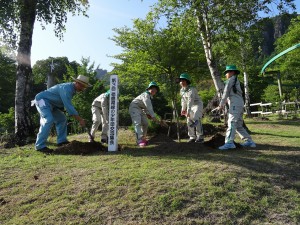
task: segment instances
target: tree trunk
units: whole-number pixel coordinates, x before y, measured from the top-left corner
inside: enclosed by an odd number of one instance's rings
[[[170,80],[170,86],[171,100],[173,112],[173,119],[171,119],[176,121],[176,125],[177,137],[178,142],[180,142],[180,132],[179,119],[178,112],[176,104],[177,102],[178,88],[178,84],[175,84],[175,79],[171,69],[171,66],[168,70],[168,72]]]
[[[250,118],[251,117],[250,104],[249,90],[248,81],[248,77],[247,72],[244,71],[244,83],[245,99],[245,108],[247,115]]]
[[[220,74],[217,68],[217,66],[214,59],[212,49],[212,42],[209,28],[207,18],[208,17],[204,14],[203,13],[202,18],[199,13],[196,11],[198,30],[200,34],[205,53],[207,64],[211,74],[217,93],[219,97],[219,99],[222,95],[224,87],[224,84],[221,79]]]
[[[176,105],[176,100],[174,99],[172,100],[173,114],[174,119],[175,118],[176,123],[177,139],[179,143],[180,141],[180,133],[179,118],[178,113]]]
[[[20,38],[18,46],[17,61],[16,87],[15,106],[15,132],[16,142],[18,145],[22,145],[26,144],[27,137],[34,135],[33,128],[31,120],[29,113],[30,105],[30,101],[29,96],[32,82],[30,78],[32,73],[31,64],[31,54],[32,38],[34,25],[36,14],[36,4],[37,4],[35,0],[23,0],[22,5],[20,11],[21,26],[20,33]]]
[[[52,62],[50,65],[50,71],[47,76],[48,80],[47,78],[47,89],[51,88],[52,86],[56,85],[55,77],[53,73],[54,68],[53,59]]]
[[[53,73],[51,71],[49,74],[48,72],[47,81],[47,89],[51,88],[52,86],[56,85],[55,77]]]

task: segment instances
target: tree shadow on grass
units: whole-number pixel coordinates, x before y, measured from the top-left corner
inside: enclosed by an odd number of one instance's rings
[[[260,176],[265,177],[265,175],[272,175],[272,184],[287,188],[293,188],[300,192],[300,184],[299,186],[300,178],[300,147],[285,147],[273,145],[259,145],[254,149],[241,148],[225,151],[221,151],[214,147],[209,146],[205,144],[183,142],[179,143],[165,137],[158,137],[151,139],[148,146],[144,148],[126,148],[116,154],[126,154],[135,157],[156,156],[160,158],[164,158],[194,160],[203,160],[217,162],[221,162],[222,164],[235,165],[253,172],[259,173],[259,175],[252,174],[255,176]]]
[[[287,126],[285,125],[292,126],[299,126],[300,124],[300,119],[289,119],[291,120],[286,120],[270,121],[263,121],[264,124],[267,125],[282,125]],[[249,120],[248,122],[247,120],[247,124],[259,124],[261,125],[262,123],[262,121]]]
[[[259,132],[260,133],[256,132],[251,132],[251,135],[262,135],[273,136],[283,138],[299,138],[299,135],[282,135],[274,134]]]

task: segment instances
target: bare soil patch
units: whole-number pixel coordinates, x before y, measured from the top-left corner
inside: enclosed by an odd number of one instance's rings
[[[160,133],[154,136],[149,140],[149,144],[159,145],[156,147],[164,151],[180,151],[189,150],[205,151],[205,150],[209,151],[213,149],[216,149],[221,146],[224,145],[225,137],[226,126],[222,125],[217,126],[210,124],[204,124],[203,127],[205,134],[205,142],[201,144],[199,143],[187,143],[187,139],[189,138],[187,134],[187,128],[186,124],[180,124],[180,134],[181,142],[177,142],[177,135],[176,126],[174,123],[171,127],[170,138],[167,134],[166,130],[160,130]],[[243,148],[239,143],[234,142],[238,149]]]
[[[89,154],[97,152],[105,152],[107,151],[107,147],[103,145],[99,142],[80,142],[75,140],[65,145],[54,149],[54,154],[77,154],[82,155]]]
[[[216,126],[212,124],[203,124],[204,135],[207,136],[212,136],[218,133],[224,133],[226,130],[226,126],[224,125],[218,125]],[[174,139],[177,139],[177,127],[176,123],[171,123],[169,128],[160,127],[159,133],[166,134],[170,133],[169,134],[169,136]],[[187,129],[187,124],[185,123],[180,122],[179,125],[179,134],[181,139],[189,138],[188,137],[188,132],[187,134],[188,127]]]

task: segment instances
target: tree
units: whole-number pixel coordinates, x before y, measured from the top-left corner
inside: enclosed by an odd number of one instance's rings
[[[295,83],[299,85],[300,83],[300,48],[297,49],[292,51],[278,59],[274,65],[275,66],[279,67],[279,69],[284,79],[291,80]],[[300,15],[292,20],[287,32],[275,42],[276,48],[276,53],[278,54],[283,51],[295,45],[300,43]]]
[[[55,26],[54,30],[57,37],[62,38],[68,13],[75,15],[76,13],[86,15],[86,11],[89,5],[87,0],[66,0],[62,1],[52,0],[45,1],[41,0],[1,0],[1,8],[6,10],[0,10],[0,24],[1,28],[0,33],[1,37],[9,43],[13,47],[17,47],[17,72],[15,102],[15,133],[16,143],[20,145],[25,143],[26,138],[33,135],[32,123],[29,115],[30,101],[30,91],[32,83],[31,75],[32,73],[30,56],[31,52],[32,38],[34,26],[36,20],[40,22],[42,26],[53,22]]]
[[[240,25],[247,26],[255,21],[258,17],[258,12],[263,11],[268,12],[271,3],[275,2],[275,0],[268,0],[262,2],[258,0],[178,0],[159,0],[155,11],[160,15],[175,16],[181,15],[186,17],[190,17],[197,21],[197,30],[200,36],[209,70],[216,89],[220,96],[224,87],[224,85],[220,77],[217,60],[215,53],[214,46],[219,40],[225,40],[229,38],[231,33],[235,32],[239,32]],[[292,0],[280,0],[277,6],[279,10],[284,10],[288,7],[295,7]]]
[[[16,69],[16,65],[15,60],[14,60],[7,56],[5,49],[1,48],[0,49],[0,72],[1,70],[0,77],[1,82],[0,91],[0,112],[5,113],[7,113],[9,109],[10,108],[14,106],[14,98],[15,88],[14,84],[16,80],[15,77]]]
[[[238,20],[236,23],[238,32],[233,32],[229,34],[230,38],[224,38],[225,41],[218,41],[215,45],[215,50],[216,54],[224,68],[226,64],[235,64],[239,69],[240,67],[241,72],[244,76],[244,85],[242,85],[244,89],[245,97],[244,102],[245,100],[245,109],[249,117],[251,117],[250,106],[249,76],[248,75],[251,66],[257,64],[257,58],[253,57],[255,54],[255,49],[252,43],[253,36],[257,37],[261,32],[258,24],[252,25],[249,27],[245,26],[242,20],[240,25]],[[219,35],[224,36],[224,33]],[[239,80],[242,81],[242,78]]]
[[[79,65],[76,61],[71,62],[70,63],[67,57],[49,57],[48,59],[42,60],[38,60],[33,67],[32,70],[35,83],[47,83],[47,88],[48,88],[62,81],[67,73],[67,68],[71,66],[75,72]]]
[[[203,71],[203,57],[200,56],[201,46],[196,45],[197,41],[195,35],[189,33],[183,29],[189,21],[178,18],[172,18],[172,22],[170,20],[167,28],[157,28],[157,21],[150,12],[145,20],[138,19],[134,21],[134,25],[132,29],[126,27],[121,29],[114,29],[117,34],[113,39],[116,43],[124,49],[123,53],[115,56],[113,56],[123,62],[120,64],[114,64],[115,70],[112,72],[120,75],[121,83],[131,87],[132,94],[135,94],[143,90],[148,82],[152,80],[158,81],[165,96],[171,102],[175,118],[178,118],[176,107],[176,97],[178,94],[177,85],[174,79],[186,71],[194,77],[200,78],[194,74],[201,74],[201,78],[206,77]],[[146,85],[137,85],[137,83]]]
[[[84,75],[89,77],[89,82],[93,86],[88,88],[83,92],[77,93],[72,100],[74,106],[81,116],[87,120],[87,126],[90,126],[92,117],[91,110],[91,105],[94,99],[106,91],[103,81],[98,80],[96,77],[96,71],[94,62],[91,62],[89,57],[87,58],[82,58],[80,63],[75,63],[78,65],[75,67],[72,65],[67,66],[67,72],[64,76],[64,82],[73,82],[72,77],[77,77],[78,74]],[[73,119],[71,120],[75,122],[75,127],[78,127],[77,121]]]

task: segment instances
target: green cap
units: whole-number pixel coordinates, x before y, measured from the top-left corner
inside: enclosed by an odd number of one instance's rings
[[[157,92],[159,92],[160,89],[159,88],[158,84],[156,82],[152,81],[153,82],[150,82],[146,90],[148,90],[152,87],[156,87],[157,88]]]
[[[227,65],[226,68],[225,72],[224,70],[224,74],[225,76],[227,72],[230,71],[236,71],[236,74],[239,74],[240,72],[236,67],[236,65]]]
[[[189,75],[190,74],[184,73],[182,73],[179,78],[179,80],[183,79],[187,81],[187,84],[190,84],[191,83],[191,79]]]

